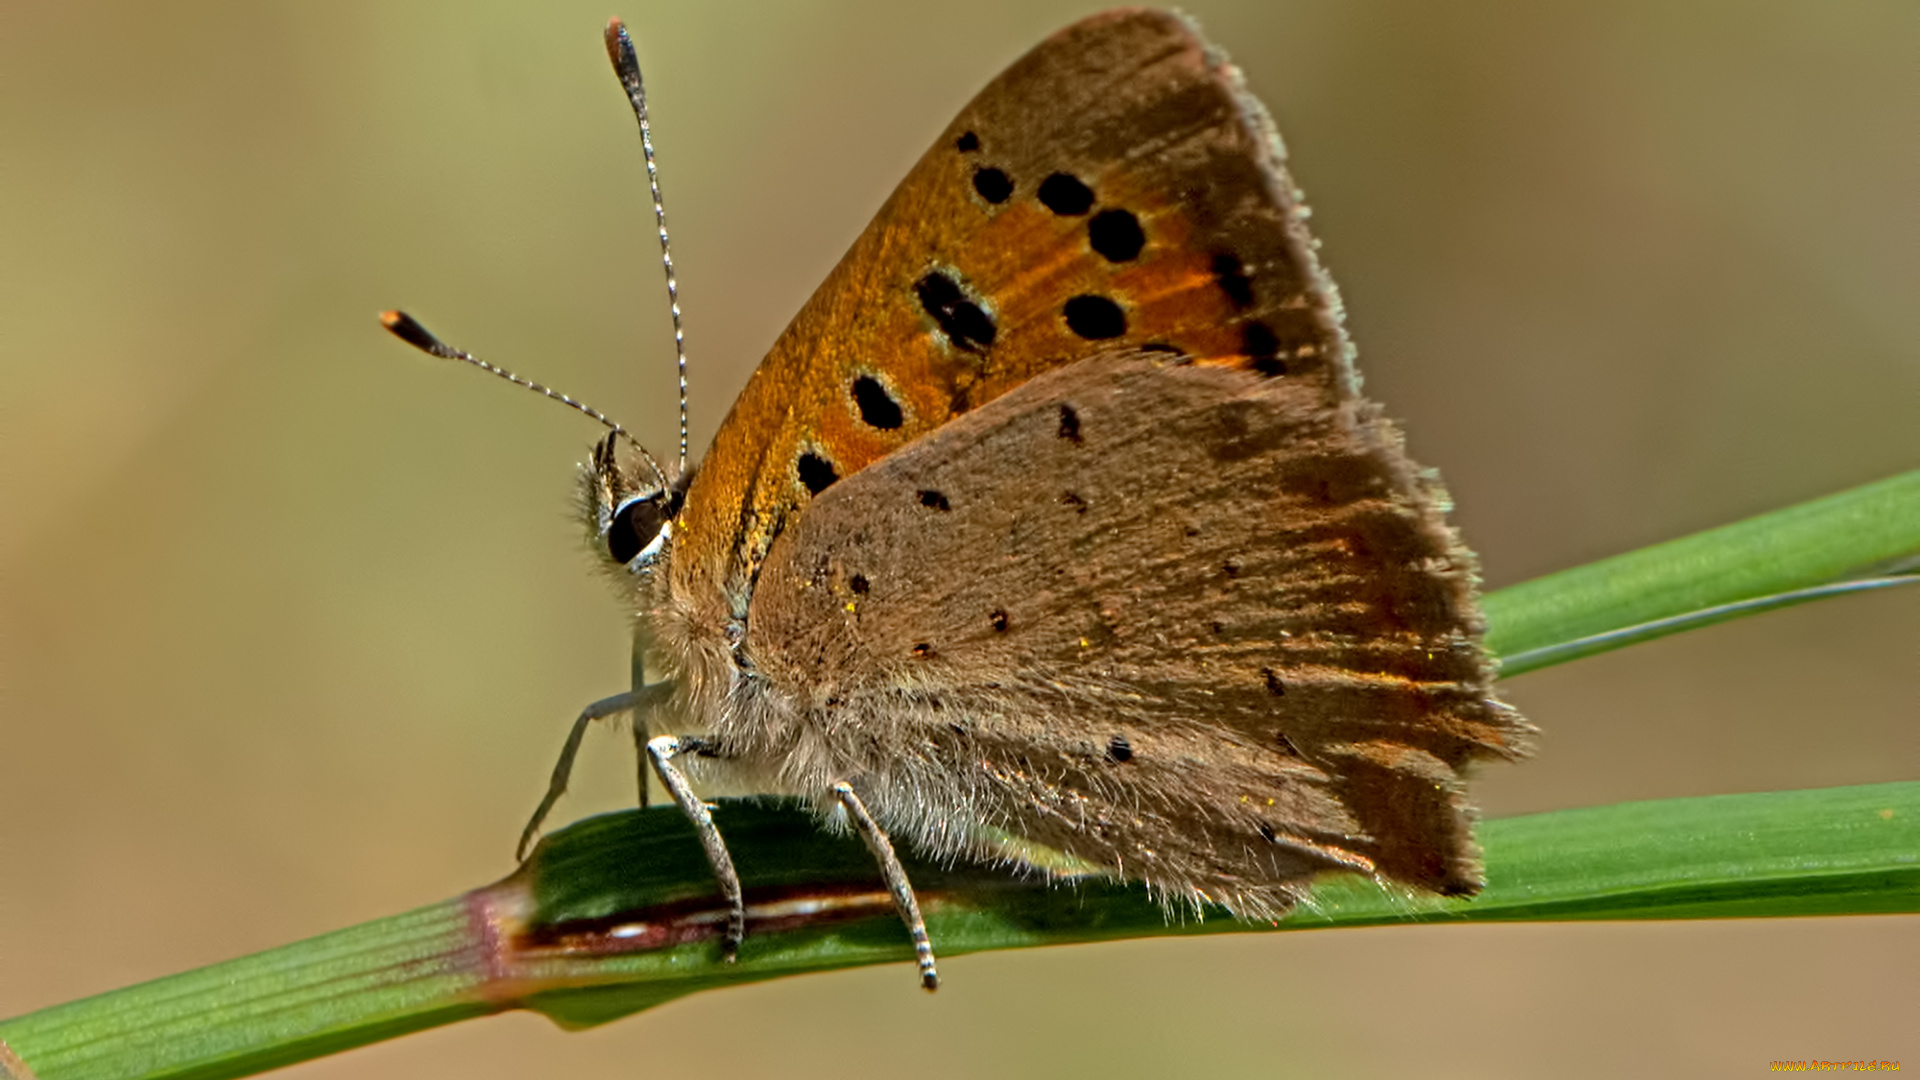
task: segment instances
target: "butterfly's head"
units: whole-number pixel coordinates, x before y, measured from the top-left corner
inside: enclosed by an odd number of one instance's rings
[[[674,519],[679,513],[690,473],[672,477],[622,430],[616,430],[596,444],[590,462],[582,467],[580,499],[582,515],[590,545],[612,570],[624,575],[649,575],[663,564],[671,549]]]

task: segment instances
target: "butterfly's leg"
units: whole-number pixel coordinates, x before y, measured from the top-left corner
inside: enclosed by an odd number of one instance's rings
[[[647,751],[647,746],[651,738],[650,729],[636,715],[632,730],[635,752],[635,761],[638,798],[637,805],[643,809],[651,805],[650,782],[650,755]]]
[[[649,756],[646,752],[646,744],[651,737],[650,727],[643,712],[635,711],[630,728],[634,746],[637,789],[637,805],[643,809],[651,804],[649,775],[650,771]],[[643,688],[649,685],[646,675],[645,656],[645,642],[637,634],[633,641],[630,657],[630,685],[636,688]]]
[[[872,817],[850,784],[841,781],[833,786],[833,794],[845,810],[849,819],[879,865],[900,916],[907,927],[915,949],[923,987],[930,991],[938,989],[938,978],[930,939],[912,886],[886,834]]]
[[[711,806],[696,796],[683,773],[673,762],[675,755],[711,750],[711,744],[697,738],[666,735],[650,740],[646,746],[650,760],[675,802],[695,827],[697,835],[730,909],[727,928],[722,943],[723,958],[730,963],[734,960],[745,930],[745,913],[742,885],[724,841],[712,819]]]
[[[572,768],[587,727],[594,721],[645,708],[665,698],[672,688],[672,683],[657,683],[640,689],[611,696],[589,704],[576,719],[553,771],[548,790],[522,833],[516,852],[516,859],[523,861],[543,821],[567,790]]]

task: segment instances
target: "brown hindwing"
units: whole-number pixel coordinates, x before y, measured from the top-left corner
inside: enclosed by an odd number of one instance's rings
[[[833,485],[774,544],[754,595],[746,647],[757,679],[779,697],[792,726],[763,734],[803,788],[810,770],[858,775],[887,826],[927,847],[967,848],[954,829],[976,821],[1145,879],[1172,895],[1212,899],[1249,915],[1278,914],[1318,870],[1352,868],[1442,893],[1473,892],[1480,879],[1459,772],[1473,760],[1515,755],[1528,728],[1491,694],[1491,664],[1480,648],[1471,559],[1442,521],[1438,496],[1404,456],[1396,432],[1356,400],[1330,402],[1323,383],[1129,349],[1095,356],[1036,378]]]

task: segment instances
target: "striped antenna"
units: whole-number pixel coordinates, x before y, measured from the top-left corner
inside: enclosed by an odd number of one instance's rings
[[[383,326],[402,340],[426,353],[440,358],[461,361],[561,403],[599,422],[616,437],[623,438],[637,450],[655,475],[662,489],[667,490],[671,485],[657,461],[619,424],[587,404],[536,382],[529,380],[444,343],[411,316],[401,311],[394,310],[381,313],[380,320]]]
[[[677,284],[670,248],[642,77],[635,50],[625,26],[619,18],[611,18],[604,33],[608,53],[639,124],[645,162],[658,229],[671,312],[679,380],[679,409],[680,423],[679,474],[684,476],[687,468],[688,448],[687,366],[680,308],[677,297]]]

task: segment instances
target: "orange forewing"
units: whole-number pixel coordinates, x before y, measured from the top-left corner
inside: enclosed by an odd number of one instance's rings
[[[1347,351],[1330,283],[1318,272],[1271,126],[1260,106],[1240,90],[1238,72],[1209,52],[1183,18],[1159,12],[1117,12],[1082,22],[1043,43],[986,88],[936,141],[780,338],[740,395],[687,495],[674,570],[681,596],[728,596],[738,619],[766,547],[811,495],[795,467],[802,454],[815,454],[843,477],[1042,372],[1117,345],[1159,345],[1203,362],[1283,364],[1299,390],[1330,400],[1344,396]],[[929,272],[946,274],[993,320],[992,343],[969,348],[948,338],[915,287]],[[1062,313],[1068,299],[1087,295],[1109,298],[1124,312],[1124,333],[1095,339],[1076,332]],[[1119,211],[1139,229],[1139,250],[1122,259],[1096,250],[1089,233],[1103,211]],[[864,374],[878,379],[902,410],[898,427],[880,428],[864,421],[851,387]],[[1093,195],[1086,208],[1050,209],[1038,195],[1055,172],[1069,176]],[[990,186],[976,181],[983,169],[1009,181],[1003,198]]]

